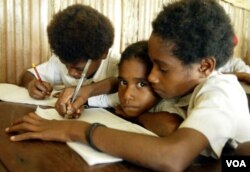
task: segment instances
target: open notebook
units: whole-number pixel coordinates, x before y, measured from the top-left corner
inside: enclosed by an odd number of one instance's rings
[[[1,83],[0,86],[0,100],[8,102],[22,103],[27,104],[39,105],[48,106],[54,107],[57,100],[57,98],[54,98],[52,95],[59,91],[53,91],[50,97],[48,97],[44,100],[40,100],[34,99],[30,97],[28,92],[26,88],[18,86],[13,84]]]
[[[132,132],[139,133],[156,136],[155,134],[148,130],[140,126],[125,120],[115,115],[104,109],[100,108],[93,108],[89,109],[85,109],[80,118],[78,119],[69,119],[72,120],[80,120],[92,123],[96,122],[101,123],[111,128],[113,128]],[[81,143],[75,142],[67,142],[68,147],[69,146],[81,156],[89,165],[93,165],[103,163],[107,163],[121,161],[122,159],[115,157],[109,155],[105,153],[99,152],[93,149],[89,146]],[[38,107],[36,111],[37,114],[42,117],[48,119],[50,119],[65,120],[65,119],[61,117],[55,109],[43,109]]]

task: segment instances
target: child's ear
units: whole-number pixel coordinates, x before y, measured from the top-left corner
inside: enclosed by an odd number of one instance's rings
[[[216,61],[214,57],[207,57],[209,58],[202,59],[199,67],[199,72],[200,72],[206,77],[212,73],[215,69],[216,63]]]

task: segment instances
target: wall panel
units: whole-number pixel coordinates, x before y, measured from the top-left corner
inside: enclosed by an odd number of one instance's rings
[[[117,52],[122,51],[129,44],[136,41],[148,38],[151,32],[151,22],[155,17],[158,12],[162,9],[162,5],[176,0],[0,0],[0,35],[0,82],[5,82],[19,84],[22,73],[33,64],[32,63],[38,64],[47,60],[51,54],[48,43],[47,37],[46,28],[53,15],[54,14],[72,4],[81,3],[92,6],[105,15],[113,22],[115,30],[115,39],[113,47]],[[250,65],[250,38],[250,11],[237,4],[232,3],[233,0],[219,0],[232,19],[236,34],[238,36],[239,42],[235,50],[235,55],[242,58]]]

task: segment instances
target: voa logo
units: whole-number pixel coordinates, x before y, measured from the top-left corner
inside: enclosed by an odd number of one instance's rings
[[[226,160],[227,167],[246,167],[246,164],[244,160]]]

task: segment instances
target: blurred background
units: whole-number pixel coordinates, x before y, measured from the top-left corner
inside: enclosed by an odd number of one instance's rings
[[[113,49],[118,52],[122,52],[127,45],[136,41],[149,38],[151,31],[151,22],[164,5],[176,0],[1,0],[0,3],[0,83],[6,83],[19,84],[21,76],[26,69],[31,67],[31,63],[39,64],[47,60],[51,55],[50,49],[48,44],[46,28],[53,15],[58,11],[72,4],[79,3],[92,6],[110,19],[114,25],[115,31],[115,39]],[[242,58],[246,63],[250,65],[250,0],[218,0],[230,16],[238,39],[238,43],[234,51],[234,56]]]

